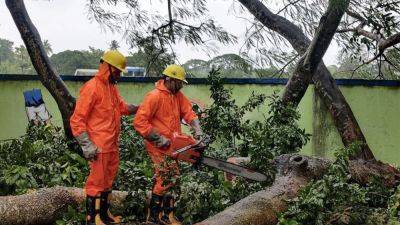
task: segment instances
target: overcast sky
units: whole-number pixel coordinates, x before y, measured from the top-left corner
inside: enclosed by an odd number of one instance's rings
[[[86,0],[25,0],[26,7],[33,22],[40,34],[42,39],[48,39],[51,45],[54,53],[66,50],[87,50],[89,46],[102,49],[107,49],[111,40],[116,40],[120,42],[122,52],[127,54],[129,50],[121,35],[102,30],[100,26],[95,22],[91,22],[88,18],[85,6]],[[229,9],[233,1],[221,0],[215,0],[209,2],[209,7],[210,13],[219,24],[239,38],[239,42],[243,42],[243,36],[246,26],[243,19],[235,17]],[[5,4],[5,1],[0,1],[0,38],[4,38],[12,41],[17,45],[23,44],[19,33]],[[208,60],[216,55],[209,56],[205,53],[194,48],[183,44],[173,47],[178,55],[179,63],[183,63],[190,59],[199,59]],[[324,58],[326,65],[336,64],[337,46],[333,41]],[[233,53],[238,54],[240,45],[233,45],[231,46],[219,46],[219,55],[227,53]],[[151,7],[162,7],[153,4]]]

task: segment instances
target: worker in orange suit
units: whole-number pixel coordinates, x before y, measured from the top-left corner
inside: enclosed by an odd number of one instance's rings
[[[109,210],[110,205],[109,202],[113,182],[117,174],[119,163],[119,146],[120,122],[121,116],[136,113],[138,107],[134,105],[129,105],[122,99],[116,86],[117,81],[119,80],[122,72],[126,72],[126,59],[121,53],[115,50],[110,50],[105,52],[100,61],[99,69],[93,78],[84,84],[80,91],[79,97],[76,103],[75,110],[70,120],[71,129],[74,136],[79,143],[82,149],[84,157],[89,161],[90,169],[90,173],[86,181],[85,188],[86,196],[86,224],[95,225],[111,224],[120,223],[121,217],[117,217],[112,215]]]
[[[184,68],[177,65],[169,65],[163,72],[162,79],[156,82],[155,89],[149,92],[145,97],[134,119],[134,127],[145,139],[145,145],[148,153],[153,163],[155,179],[150,200],[150,204],[147,211],[147,221],[159,224],[170,224],[177,225],[182,224],[174,217],[174,199],[171,195],[167,191],[177,183],[170,181],[179,176],[179,169],[177,161],[167,161],[163,152],[169,147],[173,133],[181,133],[181,119],[184,119],[190,125],[194,132],[194,136],[197,140],[201,140],[203,135],[198,118],[192,108],[191,103],[185,95],[180,91],[186,81]],[[170,179],[164,180],[165,176]]]

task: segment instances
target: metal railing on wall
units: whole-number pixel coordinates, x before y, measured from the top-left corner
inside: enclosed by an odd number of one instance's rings
[[[396,87],[400,87],[400,80],[376,80],[354,79],[336,79],[336,84],[342,86],[381,86]],[[271,85],[285,85],[289,79],[283,78],[224,78],[224,83],[229,84],[248,84]],[[37,75],[5,74],[0,74],[0,81],[20,81],[39,80],[39,77]],[[160,77],[121,77],[120,82],[145,83],[152,83],[158,80]],[[82,76],[64,75],[60,75],[61,79],[65,81],[69,81],[84,82],[89,80],[94,76]],[[208,84],[207,78],[186,78],[190,84]]]

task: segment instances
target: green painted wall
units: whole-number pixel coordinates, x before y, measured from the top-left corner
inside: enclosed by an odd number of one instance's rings
[[[383,86],[370,87],[363,86],[345,87],[341,86],[341,90],[352,109],[355,116],[365,136],[370,147],[377,158],[383,161],[395,164],[400,165],[400,156],[399,152],[400,140],[400,122],[399,118],[400,106],[399,102],[400,98],[400,87],[381,87]],[[327,110],[326,106],[319,104],[320,100],[315,96],[314,110],[314,127],[313,154],[321,155],[332,156],[334,150],[343,146],[339,135]],[[318,140],[319,144],[314,143]],[[316,104],[318,109],[315,109]]]
[[[400,121],[397,117],[400,110],[400,104],[396,104],[400,96],[400,88],[378,87],[365,87],[361,86],[343,87],[341,89],[353,110],[368,141],[375,154],[379,159],[392,163],[400,164],[400,154],[397,154],[397,147],[400,143]],[[61,117],[56,104],[51,96],[39,81],[0,81],[0,102],[1,106],[0,113],[0,140],[17,137],[24,133],[27,124],[22,91],[34,88],[40,88],[48,109],[53,116],[52,122],[61,126]],[[342,147],[340,138],[326,108],[314,94],[314,87],[310,86],[299,107],[302,116],[299,122],[300,126],[315,136],[303,149],[302,153],[331,156],[334,149]],[[275,91],[283,90],[283,85],[227,85],[228,88],[232,88],[234,97],[239,105],[243,103],[253,91],[270,95]],[[140,103],[145,93],[154,88],[153,83],[138,83],[125,82],[118,84],[121,94],[127,102]],[[205,85],[190,85],[184,88],[184,93],[189,97],[210,104],[209,87]],[[78,95],[82,82],[67,82],[66,85],[74,96]],[[262,113],[267,111],[266,105],[246,116],[249,118],[254,119],[261,118]]]

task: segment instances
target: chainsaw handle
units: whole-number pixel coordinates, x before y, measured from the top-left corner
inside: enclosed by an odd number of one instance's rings
[[[205,149],[206,148],[207,148],[211,141],[211,137],[208,135],[204,135],[202,139],[196,142],[196,144],[192,145],[192,148],[196,150],[200,150],[204,151]]]

